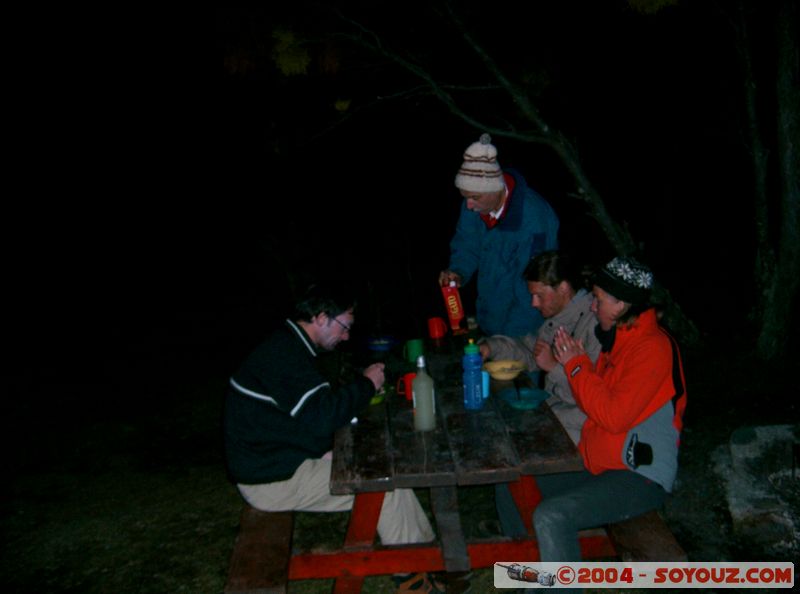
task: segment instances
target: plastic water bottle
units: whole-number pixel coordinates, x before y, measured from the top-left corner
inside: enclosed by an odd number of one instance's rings
[[[412,382],[412,394],[414,410],[414,428],[418,431],[429,431],[434,429],[436,424],[435,419],[435,397],[434,384],[433,380],[426,370],[424,355],[420,355],[417,359],[417,371],[416,376]]]
[[[482,383],[483,385],[482,370],[482,359],[478,345],[474,343],[474,339],[469,339],[468,343],[464,348],[464,355],[462,359],[463,373],[464,397],[464,407],[468,410],[480,410],[483,406]]]

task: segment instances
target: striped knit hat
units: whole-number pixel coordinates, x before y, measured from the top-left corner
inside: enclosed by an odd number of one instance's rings
[[[455,178],[455,186],[461,190],[479,193],[490,193],[502,191],[505,187],[502,170],[497,162],[497,150],[491,143],[491,136],[485,133],[481,135],[479,142],[472,143],[464,152],[464,161]]]

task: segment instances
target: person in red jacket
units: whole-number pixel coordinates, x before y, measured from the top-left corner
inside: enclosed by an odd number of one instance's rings
[[[648,304],[654,276],[649,268],[629,257],[617,257],[603,267],[595,276],[593,309],[598,320],[596,334],[601,344],[601,352],[595,364],[584,351],[582,341],[573,339],[564,329],[557,330],[554,342],[554,356],[563,366],[577,404],[587,416],[578,446],[584,461],[586,471],[536,477],[544,498],[534,513],[534,523],[542,561],[580,561],[578,531],[620,521],[660,507],[671,490],[676,476],[679,440],[686,400],[682,364],[676,342],[659,324],[655,309]]]

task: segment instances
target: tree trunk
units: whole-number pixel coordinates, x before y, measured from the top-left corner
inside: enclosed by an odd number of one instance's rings
[[[777,93],[777,136],[780,177],[780,233],[774,271],[763,293],[762,324],[757,343],[757,355],[764,359],[772,359],[781,354],[788,340],[794,307],[800,285],[800,192],[797,144],[800,137],[800,127],[797,120],[800,115],[800,61],[797,34],[798,11],[797,4],[792,0],[782,0],[778,11],[777,42],[778,52]]]
[[[769,152],[763,140],[757,110],[758,88],[753,63],[753,48],[748,25],[747,10],[744,0],[739,0],[737,7],[737,17],[735,29],[737,48],[742,66],[747,133],[753,165],[754,187],[754,209],[756,240],[756,251],[754,276],[756,297],[756,311],[753,318],[760,321],[763,317],[764,297],[769,290],[775,273],[775,253],[770,235],[767,181]]]

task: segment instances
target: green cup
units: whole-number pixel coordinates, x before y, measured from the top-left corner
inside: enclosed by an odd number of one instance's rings
[[[412,363],[416,363],[416,361],[419,356],[424,354],[424,343],[423,339],[411,339],[406,342],[403,348],[403,354],[407,361]]]

